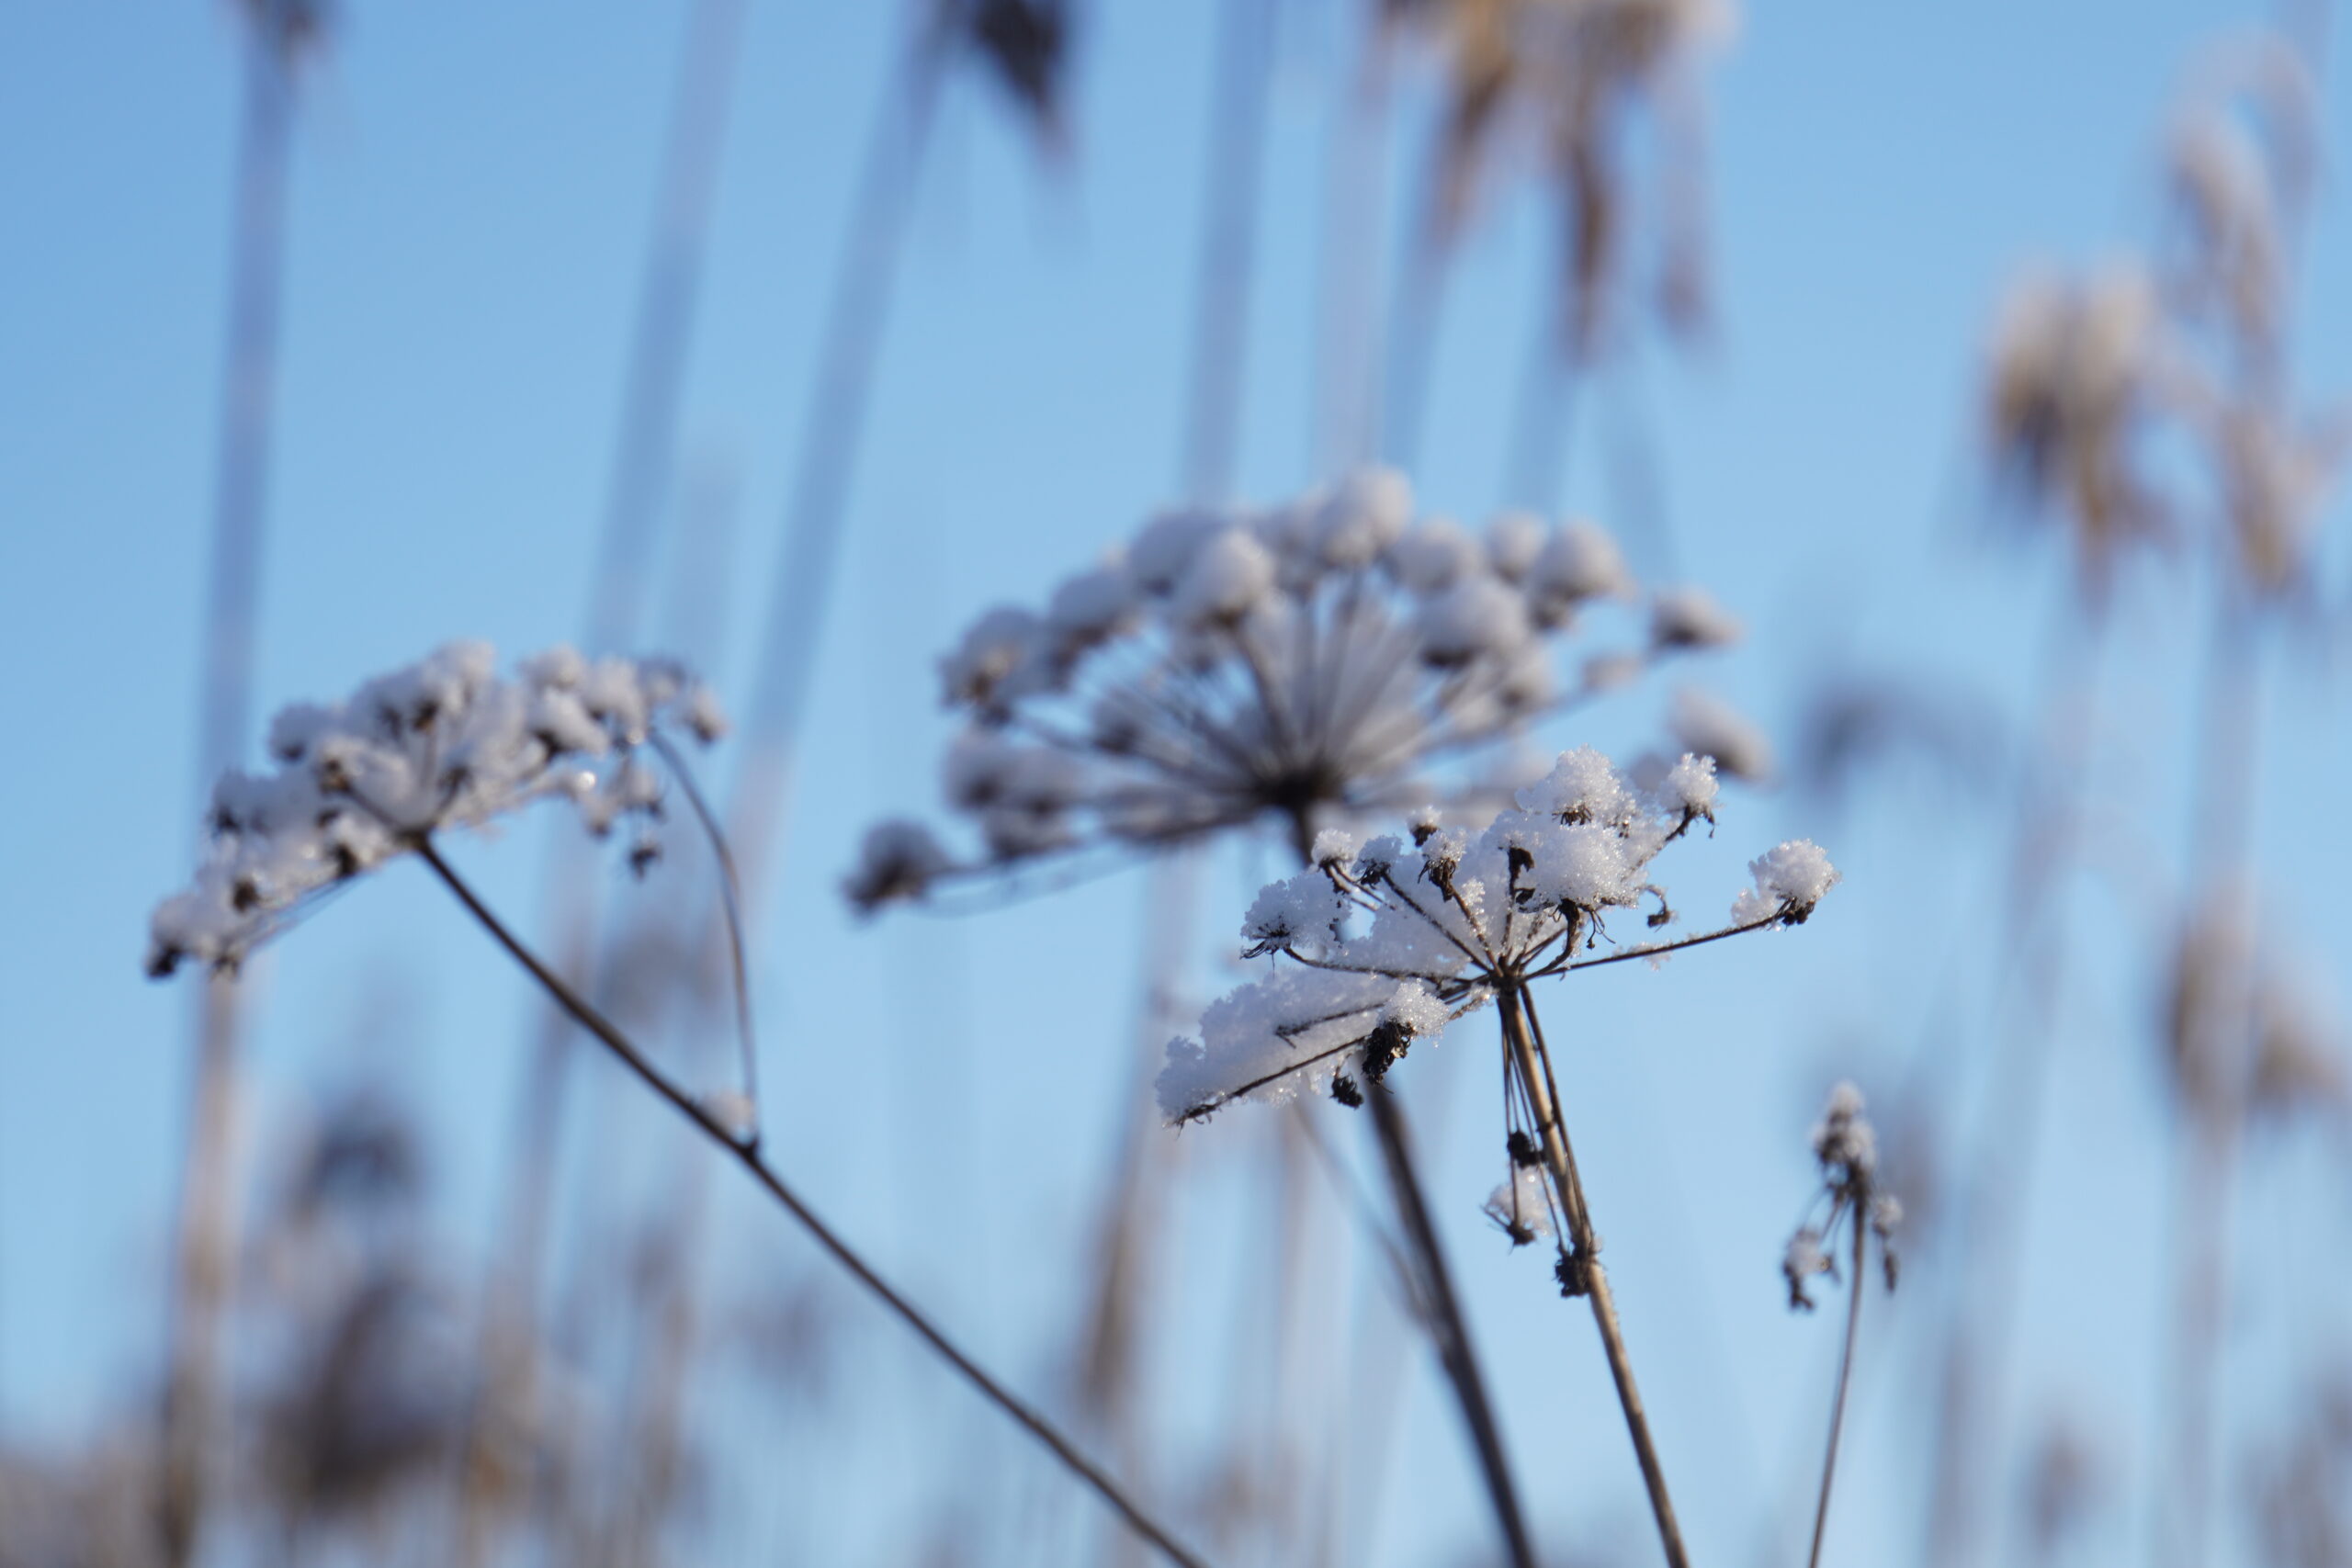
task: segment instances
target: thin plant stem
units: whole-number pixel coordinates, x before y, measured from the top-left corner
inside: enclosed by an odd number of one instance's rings
[[[1198,260],[1198,308],[1182,468],[1183,490],[1192,500],[1213,502],[1224,502],[1232,485],[1243,400],[1249,296],[1253,266],[1267,105],[1271,88],[1275,0],[1226,0],[1211,133],[1207,200],[1209,211]]]
[[[1819,1568],[1840,1436],[1856,1348],[1865,1281],[1866,1247],[1869,1233],[1868,1217],[1858,1209],[1853,1217],[1851,1275],[1849,1281],[1849,1307],[1835,1392],[1808,1568]]]
[[[2064,886],[2065,835],[2080,810],[2071,785],[2086,766],[2084,749],[2098,725],[2101,662],[2109,638],[2108,618],[2095,610],[2082,622],[2065,602],[2042,657],[2041,731],[2051,738],[2047,776],[2023,766],[2016,782],[2006,930],[2010,946],[1996,974],[1992,1012],[1996,1043],[1985,1076],[1996,1097],[1993,1111],[1978,1111],[1978,1157],[1963,1163],[1957,1251],[1973,1261],[1957,1281],[1950,1330],[1942,1348],[1928,1517],[1928,1568],[1964,1568],[1975,1556],[1976,1529],[1986,1511],[1982,1499],[1985,1435],[1997,1427],[2021,1272],[2013,1263],[2024,1229],[2018,1222],[2040,1156],[2042,1109],[2052,1074],[2069,940],[2066,922],[2050,918]],[[2011,982],[2018,987],[2020,1018],[2004,1026]],[[2052,782],[2062,784],[2055,811],[2049,807]]]
[[[619,1030],[514,933],[446,860],[429,837],[421,835],[413,840],[418,854],[466,909],[571,1018],[609,1050],[633,1075],[729,1155],[845,1270],[922,1338],[963,1378],[1039,1442],[1172,1562],[1191,1568],[1204,1566],[1039,1412],[1013,1394],[954,1342],[932,1319],[891,1286],[765,1161],[752,1140],[739,1138],[695,1098],[673,1083]]]
[[[1646,1417],[1605,1270],[1595,1255],[1596,1235],[1559,1109],[1547,1054],[1539,1052],[1532,999],[1513,989],[1498,998],[1505,1040],[1540,1134],[1542,1149],[1568,1231],[1571,1264],[1590,1303],[1669,1568],[1688,1568],[1689,1560]]]
[[[767,615],[728,836],[738,852],[747,908],[756,914],[780,874],[781,837],[795,782],[800,727],[813,682],[823,622],[905,236],[938,98],[945,42],[925,38],[892,71],[877,104],[836,272],[801,434]]]
[[[1532,1563],[1532,1547],[1474,1346],[1451,1283],[1450,1273],[1428,1213],[1403,1111],[1383,1084],[1373,1083],[1367,1095],[1376,1136],[1396,1204],[1404,1249],[1419,1267],[1420,1279],[1403,1279],[1405,1292],[1422,1310],[1417,1314],[1434,1343],[1469,1433],[1498,1520],[1515,1564],[1527,1568]],[[1309,813],[1294,813],[1289,824],[1292,846],[1303,865],[1311,863],[1315,828]]]
[[[748,1141],[756,1148],[764,1130],[761,1120],[757,1047],[749,990],[745,933],[740,880],[733,857],[722,828],[684,759],[669,738],[657,729],[650,732],[650,740],[679,783],[712,851],[718,865],[737,1029],[741,1090],[752,1112]]]
[[[199,787],[207,788],[237,761],[249,722],[254,635],[277,378],[294,45],[259,17],[246,37],[246,89],[239,157],[225,373],[199,702]],[[230,1156],[243,995],[217,977],[205,985],[196,1015],[197,1053],[182,1187],[164,1404],[158,1528],[165,1568],[183,1568],[196,1554],[208,1477],[232,1240]]]
[[[734,91],[746,0],[695,0],[675,81],[661,176],[639,294],[587,610],[586,646],[594,654],[626,650],[638,636],[653,550],[670,490],[685,369],[693,344],[718,174]],[[492,1554],[499,1522],[486,1403],[493,1377],[509,1385],[499,1392],[528,1400],[536,1375],[533,1327],[537,1318],[554,1169],[570,1100],[567,1067],[573,1056],[571,1027],[558,1011],[540,1016],[521,1089],[514,1154],[506,1174],[508,1235],[500,1247],[477,1356],[481,1367],[460,1440],[456,1559],[458,1568],[475,1568]],[[595,944],[599,900],[575,845],[559,845],[548,868],[546,903],[564,923],[555,949],[568,969],[583,972]]]
[[[1419,1177],[1402,1110],[1385,1083],[1369,1084],[1365,1098],[1396,1202],[1405,1245],[1419,1266],[1423,1320],[1432,1336],[1471,1437],[1498,1522],[1515,1568],[1533,1568],[1535,1560],[1502,1438]]]

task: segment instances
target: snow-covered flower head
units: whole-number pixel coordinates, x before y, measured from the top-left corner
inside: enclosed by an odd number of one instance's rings
[[[217,784],[206,821],[209,849],[190,886],[160,903],[151,919],[150,972],[161,976],[187,959],[224,968],[295,919],[319,897],[414,848],[443,829],[479,827],[550,796],[571,802],[590,831],[604,837],[624,821],[658,821],[666,790],[648,751],[668,756],[670,732],[710,742],[724,733],[727,722],[711,694],[672,662],[606,658],[591,660],[564,646],[523,660],[510,676],[499,676],[489,644],[458,641],[405,668],[367,681],[348,699],[327,707],[298,703],[277,715],[266,739],[275,766],[266,773],[229,772]],[[637,862],[656,852],[643,837],[630,852]]]
[[[1793,1232],[1783,1252],[1782,1271],[1792,1310],[1811,1311],[1815,1304],[1806,1288],[1816,1276],[1839,1277],[1837,1261],[1841,1226],[1852,1225],[1850,1245],[1858,1260],[1871,1239],[1878,1241],[1887,1289],[1894,1288],[1899,1262],[1892,1247],[1893,1233],[1903,1218],[1903,1205],[1879,1182],[1876,1131],[1865,1115],[1864,1097],[1850,1081],[1834,1085],[1822,1115],[1812,1131],[1810,1141],[1822,1179],[1813,1208],[1827,1203],[1826,1218],[1807,1217]]]
[[[1245,955],[1276,957],[1275,969],[1209,1006],[1199,1039],[1172,1042],[1158,1087],[1161,1110],[1172,1122],[1194,1121],[1236,1100],[1282,1100],[1302,1092],[1330,1092],[1343,1100],[1381,1078],[1414,1043],[1437,1037],[1450,1021],[1536,979],[1765,927],[1802,922],[1838,877],[1825,855],[1809,842],[1785,843],[1756,862],[1757,889],[1741,895],[1728,926],[1696,937],[1658,941],[1592,957],[1611,916],[1658,930],[1676,919],[1650,870],[1660,852],[1713,811],[1713,765],[1688,756],[1644,791],[1589,747],[1562,753],[1550,773],[1476,831],[1417,819],[1409,840],[1384,835],[1340,859],[1338,841],[1319,844],[1316,863],[1259,893],[1242,925]]]
[[[1556,654],[1591,603],[1631,598],[1634,587],[1615,543],[1589,523],[1551,526],[1521,513],[1499,517],[1482,536],[1442,517],[1417,516],[1409,485],[1393,470],[1368,470],[1283,506],[1171,512],[1152,520],[1126,547],[1056,588],[1042,610],[1002,606],[979,616],[940,665],[946,701],[971,719],[946,756],[943,777],[951,807],[976,824],[986,852],[953,869],[986,873],[1104,846],[1148,850],[1272,818],[1306,854],[1319,830],[1371,813],[1393,814],[1436,794],[1427,773],[1516,735],[1531,720],[1616,684],[1653,659],[1726,641],[1736,626],[1702,595],[1685,590],[1657,606],[1654,635],[1564,680]],[[951,867],[944,849],[898,832],[870,841],[845,890],[862,906],[912,894]]]

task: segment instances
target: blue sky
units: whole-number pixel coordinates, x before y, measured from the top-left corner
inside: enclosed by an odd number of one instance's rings
[[[966,921],[851,922],[831,887],[867,819],[934,804],[935,654],[979,608],[1035,597],[1169,498],[1177,470],[1215,7],[1105,0],[1088,9],[1067,164],[1043,171],[990,93],[957,85],[920,197],[830,610],[787,864],[756,964],[780,1157],[831,1213],[1017,1378],[1042,1385],[1072,1322],[1089,1219],[1121,1121],[1140,876]],[[18,900],[0,964],[0,1433],[61,1439],[92,1429],[155,1364],[192,995],[138,976],[145,909],[183,874],[238,82],[235,18],[226,4],[0,1],[0,636],[21,680],[0,863]],[[1646,432],[1681,566],[1746,617],[1752,638],[1707,675],[1786,739],[1808,684],[1833,669],[1935,674],[2018,709],[2061,591],[2051,554],[1991,543],[1972,469],[1971,384],[1991,302],[2022,262],[2097,260],[2151,231],[2162,117],[2196,48],[2256,17],[2225,3],[1846,6],[1758,6],[1709,78],[1715,343],[1589,389],[1569,462],[1572,504],[1633,532],[1606,457],[1611,432]],[[578,635],[679,30],[678,6],[349,5],[300,107],[257,689],[261,707],[333,693],[455,635],[524,649]],[[1805,929],[1600,978],[1561,1001],[1622,1299],[1702,1557],[1730,1561],[1804,1490],[1826,1400],[1835,1329],[1783,1313],[1773,1263],[1809,1185],[1803,1135],[1831,1077],[1894,1089],[1921,1056],[1983,1050],[2005,808],[1890,786],[1837,820],[1795,794],[1742,796],[1677,873],[1694,905],[1731,897],[1746,856],[1794,833],[1826,842],[1849,880]],[[684,615],[722,692],[742,693],[857,146],[895,46],[895,8],[752,2],[684,413],[681,469],[727,495],[727,600]],[[2169,1223],[2144,902],[2086,878],[2025,1275],[2016,1404],[2075,1405],[2114,1436],[2124,1546],[2143,1540]],[[248,1109],[260,1145],[323,1090],[371,1070],[401,1082],[435,1126],[438,1212],[458,1248],[481,1248],[531,1008],[526,989],[421,877],[405,869],[339,903],[263,965]],[[1637,1495],[1589,1333],[1475,1214],[1494,1173],[1484,1070],[1452,1058],[1437,1191],[1543,1524],[1564,1541],[1635,1529]],[[1240,463],[1244,492],[1274,498],[1309,484],[1328,121],[1351,44],[1339,0],[1289,0],[1278,52]],[[1454,278],[1417,486],[1427,505],[1476,518],[1498,502],[1549,213],[1516,197],[1487,214]],[[2255,1427],[2284,1409],[2294,1355],[2342,1332],[2344,1203],[2307,1149],[2249,1170],[2233,1423]],[[2132,853],[2177,881],[2201,595],[2153,579],[2125,601],[2095,782]],[[2323,975],[2352,952],[2341,896],[2352,855],[2322,806],[2345,761],[2334,655],[2298,649],[2267,728],[2261,842],[2266,908]],[[1179,1218],[1188,1329],[1161,1373],[1187,1423],[1261,1375],[1218,1316],[1269,1244],[1246,1224],[1263,1158],[1209,1150]],[[1876,1320],[1835,1561],[1876,1562],[1912,1540],[1931,1276]],[[885,1326],[858,1344],[896,1391],[820,1460],[876,1505],[939,1477],[885,1459],[931,1432],[1031,1465]],[[1484,1529],[1446,1409],[1423,1379],[1410,1393],[1379,1561],[1430,1562]],[[2298,369],[2321,392],[2352,386],[2352,224],[2331,179],[2310,242]],[[465,852],[505,908],[533,916],[542,835],[527,829]],[[729,1200],[723,1274],[808,1255],[781,1220]],[[1658,731],[1660,686],[1556,739],[1636,749]],[[1210,868],[1206,953],[1275,852]],[[594,1123],[649,1169],[675,1134],[623,1101]],[[1392,171],[1412,168],[1429,103],[1422,78],[1401,96]],[[895,1541],[873,1507],[822,1540]],[[1188,1138],[1250,1146],[1238,1116]]]

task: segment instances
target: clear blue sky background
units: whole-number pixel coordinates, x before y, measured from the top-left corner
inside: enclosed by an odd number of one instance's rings
[[[1075,158],[1044,174],[990,92],[952,96],[915,221],[826,634],[786,874],[756,976],[780,1158],[852,1232],[992,1358],[1044,1387],[1076,1321],[1078,1265],[1123,1114],[1140,876],[963,923],[898,919],[861,929],[831,891],[864,823],[887,810],[930,809],[941,740],[931,662],[956,626],[989,603],[1033,598],[1167,499],[1176,474],[1216,7],[1106,0],[1090,7],[1075,76]],[[184,874],[239,67],[231,8],[199,0],[0,0],[0,647],[17,671],[19,748],[0,776],[0,1438],[68,1441],[138,1397],[160,1339],[192,993],[139,975],[145,912]],[[2019,710],[2058,580],[2049,552],[1994,547],[1974,508],[1971,394],[1984,324],[2003,281],[2026,259],[2092,260],[2139,241],[2155,221],[2154,159],[2169,100],[2194,50],[2257,17],[2245,5],[2002,0],[1966,6],[1758,6],[1711,77],[1713,254],[1721,327],[1714,348],[1602,389],[1581,409],[1569,489],[1576,506],[1624,523],[1603,457],[1611,430],[1643,428],[1684,568],[1741,614],[1753,634],[1709,675],[1786,739],[1805,691],[1834,669],[1926,672]],[[519,651],[578,634],[679,34],[679,6],[514,1],[424,7],[354,0],[304,92],[291,202],[279,457],[272,479],[257,695],[262,710],[332,694],[453,635]],[[1887,788],[1840,819],[1795,795],[1744,795],[1673,870],[1678,900],[1708,908],[1742,881],[1741,861],[1781,837],[1824,840],[1849,884],[1804,931],[1612,972],[1561,998],[1588,1163],[1668,1461],[1707,1561],[1750,1561],[1815,1463],[1837,1332],[1784,1312],[1775,1261],[1811,1182],[1804,1136],[1826,1082],[1847,1073],[1889,1094],[1941,1054],[1983,1049],[2004,812],[1929,791]],[[731,487],[729,580],[739,592],[690,617],[722,692],[742,693],[850,176],[897,36],[896,8],[753,0],[684,422],[684,471]],[[2154,1449],[2169,1234],[2149,941],[2161,906],[2092,881],[2073,910],[2088,932],[2068,992],[2022,1295],[2012,1408],[2076,1411],[2103,1436],[2114,1486],[2116,1552],[2137,1553]],[[322,1091],[373,1072],[406,1085],[436,1130],[436,1208],[461,1254],[483,1247],[531,1000],[520,980],[421,878],[401,869],[296,933],[261,969],[248,1122],[262,1148]],[[1498,1173],[1483,1031],[1413,1072],[1453,1079],[1434,1182],[1537,1513],[1557,1540],[1639,1540],[1636,1482],[1581,1317],[1476,1214]],[[1310,471],[1322,170],[1349,43],[1340,0],[1283,6],[1242,451],[1244,491],[1279,496]],[[885,1371],[820,1445],[792,1438],[809,1519],[755,1527],[731,1493],[720,1545],[824,1542],[826,1561],[868,1561],[906,1536],[884,1505],[934,1494],[952,1454],[1012,1441],[887,1326],[843,1353]],[[2300,1146],[2256,1161],[2241,1208],[2234,1431],[2275,1426],[2291,1407],[2295,1368],[2346,1345],[2343,1168]],[[1548,258],[1547,212],[1502,203],[1454,283],[1421,472],[1427,504],[1470,517],[1498,501],[1526,336]],[[2323,977],[2352,952],[2339,683],[2323,649],[2277,684],[2264,785],[2265,909]],[[2177,881],[2200,598],[2174,581],[2129,598],[2097,756],[2124,860]],[[1267,1266],[1249,1213],[1264,1160],[1239,1116],[1190,1135],[1180,1311],[1162,1382],[1189,1431],[1264,1379],[1263,1347],[1235,1349],[1233,1279]],[[1849,1486],[1831,1558],[1892,1561],[1914,1543],[1929,1313],[1940,1279],[1897,1296],[1865,1353]],[[1485,1540],[1449,1412],[1424,1378],[1407,1404],[1407,1435],[1378,1495],[1384,1562],[1434,1562]],[[2312,387],[2352,389],[2352,218],[2332,173],[2311,243],[2299,367]],[[782,1221],[745,1203],[727,1211],[720,1274],[808,1265]],[[528,916],[542,860],[533,830],[469,849],[504,906]],[[600,1158],[649,1167],[677,1140],[616,1100],[593,1119]],[[1634,749],[1657,733],[1663,688],[1554,739]],[[1213,935],[1272,854],[1208,878]],[[1400,145],[1419,146],[1425,82],[1401,99]],[[2336,167],[2352,164],[2352,124],[2326,127]]]

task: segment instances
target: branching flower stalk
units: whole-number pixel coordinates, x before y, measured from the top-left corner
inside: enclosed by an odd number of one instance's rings
[[[1202,1120],[1238,1100],[1278,1100],[1319,1092],[1353,1107],[1388,1090],[1387,1077],[1415,1042],[1437,1038],[1452,1021],[1493,1003],[1501,1021],[1509,1179],[1487,1207],[1517,1243],[1555,1236],[1561,1292],[1590,1303],[1668,1562],[1681,1568],[1688,1560],[1600,1254],[1600,1238],[1569,1139],[1555,1075],[1530,989],[1533,982],[1599,965],[1664,955],[1754,931],[1803,922],[1838,877],[1826,856],[1809,841],[1789,841],[1750,863],[1755,886],[1735,901],[1729,923],[1711,931],[1598,952],[1607,913],[1657,906],[1644,917],[1653,931],[1676,919],[1647,871],[1658,854],[1702,819],[1712,823],[1717,789],[1713,763],[1695,755],[1647,770],[1638,787],[1595,750],[1564,752],[1549,775],[1477,833],[1442,829],[1432,809],[1416,815],[1410,848],[1393,835],[1363,843],[1334,829],[1317,836],[1308,870],[1262,889],[1244,922],[1245,955],[1291,960],[1207,1009],[1201,1039],[1172,1041],[1159,1086],[1161,1109],[1177,1124]]]
[[[744,1088],[700,1096],[675,1081],[505,924],[441,852],[445,832],[488,824],[545,799],[568,800],[599,837],[635,823],[632,858],[657,852],[665,792],[646,754],[678,762],[675,749],[653,743],[665,728],[715,741],[726,723],[710,694],[673,666],[608,658],[591,662],[562,648],[524,661],[513,678],[498,678],[486,645],[453,644],[414,665],[367,682],[347,702],[331,706],[298,705],[281,712],[269,732],[277,770],[260,775],[232,771],[219,783],[209,820],[213,846],[189,886],[159,904],[151,923],[148,973],[159,978],[191,962],[229,977],[257,945],[284,932],[337,892],[399,858],[416,858],[548,995],[644,1085],[726,1153],[845,1270],[972,1385],[1015,1421],[1174,1562],[1196,1568],[1199,1561],[1046,1419],[986,1371],[817,1215],[761,1153],[756,1106]]]
[[[1891,1237],[1902,1216],[1901,1203],[1879,1185],[1875,1130],[1863,1115],[1864,1100],[1850,1082],[1837,1084],[1811,1140],[1823,1180],[1815,1206],[1826,1202],[1826,1215],[1817,1220],[1809,1216],[1792,1235],[1781,1264],[1792,1309],[1809,1312],[1815,1307],[1806,1287],[1816,1276],[1838,1277],[1835,1260],[1841,1227],[1849,1232],[1850,1268],[1849,1309],[1835,1391],[1808,1564],[1819,1568],[1839,1444],[1858,1341],[1869,1245],[1878,1241],[1885,1287],[1894,1291],[1899,1266]]]
[[[1551,526],[1523,513],[1498,517],[1482,540],[1440,516],[1416,520],[1409,485],[1392,470],[1366,470],[1282,507],[1187,509],[1156,518],[1128,547],[1059,586],[1043,615],[1013,606],[989,611],[941,666],[948,702],[972,717],[944,768],[950,802],[978,821],[985,852],[959,861],[921,823],[889,820],[872,829],[843,891],[862,908],[925,897],[943,886],[1022,877],[1039,867],[1183,846],[1262,823],[1283,832],[1304,863],[1324,826],[1430,798],[1430,769],[1460,771],[1536,721],[1632,680],[1658,659],[1733,640],[1738,628],[1704,593],[1687,589],[1657,595],[1644,643],[1590,659],[1573,685],[1558,682],[1552,645],[1574,633],[1587,606],[1634,592],[1615,542],[1588,523]],[[1435,1334],[1510,1541],[1526,1541],[1459,1315]],[[1409,1145],[1400,1136],[1383,1140],[1401,1213],[1411,1209]],[[1444,1319],[1443,1260],[1418,1248],[1423,1279],[1409,1288]]]

